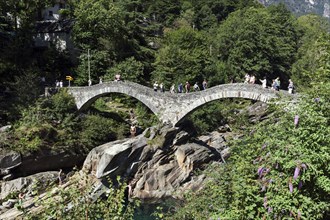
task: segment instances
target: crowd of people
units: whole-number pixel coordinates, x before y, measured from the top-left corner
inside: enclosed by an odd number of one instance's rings
[[[272,80],[271,89],[277,91],[279,91],[281,87],[281,82],[279,77],[276,78]],[[246,74],[245,77],[244,83],[247,84],[255,84],[256,80],[256,77],[253,75]],[[294,87],[293,82],[290,78],[289,80],[288,91],[291,95],[293,93]],[[263,79],[259,79],[259,80],[261,83],[263,88],[267,89],[267,80],[265,76]]]
[[[198,91],[205,90],[208,88],[208,83],[206,79],[205,78],[201,84],[201,89],[197,81],[191,88],[191,84],[187,81],[184,85],[182,83],[178,83],[177,88],[175,84],[172,84],[169,90],[171,94],[172,93],[188,93],[194,91],[194,92]],[[279,77],[273,79],[270,87],[272,90],[279,91],[281,87],[281,82]],[[247,84],[255,84],[256,82],[256,76],[248,74],[245,74],[244,79],[244,83]],[[156,80],[153,85],[153,89],[156,93],[158,91],[162,92],[165,92],[165,87],[163,83],[164,82],[158,83]],[[289,78],[288,91],[291,95],[294,91],[294,86],[293,81]],[[267,89],[267,80],[265,76],[263,79],[259,79],[263,88]],[[63,87],[63,83],[62,79],[61,81],[56,80],[55,84],[57,89],[58,88]],[[114,77],[114,81],[121,81],[121,75],[117,73]],[[99,84],[103,84],[103,80],[101,76],[99,79]],[[92,81],[88,79],[88,86],[92,86]],[[235,80],[230,81],[233,83],[234,81]]]
[[[200,88],[197,81],[191,89],[191,85],[187,80],[184,86],[182,83],[177,84],[177,88],[176,90],[176,85],[174,84],[171,85],[170,90],[169,88],[170,93],[188,93],[192,91],[200,91]],[[161,82],[159,85],[157,81],[155,81],[155,82],[153,85],[153,89],[156,93],[159,89],[160,92],[165,92],[165,88],[163,83]],[[204,80],[201,85],[202,85],[202,90],[206,90],[208,86],[206,79],[204,79]]]

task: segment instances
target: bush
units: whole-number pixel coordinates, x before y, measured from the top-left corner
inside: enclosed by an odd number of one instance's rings
[[[277,109],[272,118],[264,121],[252,127],[245,137],[231,144],[231,156],[226,164],[209,166],[208,173],[210,180],[204,189],[199,192],[192,192],[186,196],[186,203],[184,207],[178,210],[169,219],[254,219],[328,219],[330,207],[329,199],[330,189],[330,159],[329,155],[330,149],[329,125],[330,99],[328,89],[330,84],[328,83],[311,90],[308,95],[300,100],[298,104],[290,104],[286,106],[273,106]]]

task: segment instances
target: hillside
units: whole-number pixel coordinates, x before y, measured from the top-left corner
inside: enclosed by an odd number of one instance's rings
[[[259,0],[263,5],[268,6],[272,4],[277,4],[281,2],[284,2],[291,11],[298,15],[301,15],[311,13],[317,14],[327,18],[330,19],[330,1],[328,0],[302,0],[298,1],[294,0]]]

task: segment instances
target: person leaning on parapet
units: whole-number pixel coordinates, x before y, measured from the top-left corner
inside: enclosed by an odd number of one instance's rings
[[[193,87],[193,88],[195,92],[200,90],[200,89],[197,82],[196,82]]]
[[[263,79],[264,80],[259,79],[262,84],[263,89],[264,88],[267,88],[267,80],[265,76]]]
[[[120,74],[116,74],[115,76],[115,80],[113,81],[121,81],[121,75]]]
[[[255,76],[253,75],[251,75],[249,83],[251,84],[255,84]]]
[[[250,82],[250,75],[249,74],[245,74],[245,79],[244,83],[247,84]]]

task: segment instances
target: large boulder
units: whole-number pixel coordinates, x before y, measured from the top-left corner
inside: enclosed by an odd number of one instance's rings
[[[9,181],[5,181],[1,183],[1,188],[0,199],[2,200],[4,199],[11,194],[14,194],[19,192],[23,192],[23,191],[28,194],[32,194],[35,186],[38,185],[38,190],[42,190],[42,188],[46,188],[49,184],[56,182],[58,179],[58,173],[60,172],[53,171],[52,172],[48,172],[38,173],[30,176],[18,178],[14,180]]]
[[[118,175],[125,179],[129,179],[130,196],[151,201],[155,201],[167,197],[177,197],[178,192],[193,188],[196,189],[201,187],[204,177],[193,177],[193,171],[212,161],[221,161],[221,155],[216,149],[198,141],[194,143],[186,143],[187,137],[190,135],[186,132],[171,128],[167,129],[164,127],[158,131],[151,130],[148,134],[156,134],[154,135],[148,135],[145,134],[132,138],[113,142],[102,145],[93,149],[86,158],[83,167],[84,172],[91,173],[100,180],[110,178],[114,180]],[[172,141],[164,141],[165,137],[169,138]]]
[[[118,175],[123,176],[129,176],[135,170],[136,172],[136,167],[144,161],[152,156],[152,151],[150,147],[150,149],[146,148],[148,139],[141,135],[135,138],[122,140],[108,143],[95,148],[88,154],[84,163],[82,170],[94,174],[98,178],[109,177],[113,179]]]
[[[7,152],[2,150],[0,156],[0,170],[9,170],[20,165],[21,163],[22,162],[20,153],[19,153],[12,151],[7,151]]]
[[[30,175],[36,173],[54,170],[66,169],[66,168],[70,169],[75,166],[80,166],[83,162],[86,156],[83,152],[70,151],[66,150],[59,150],[55,151],[50,149],[40,150],[40,151],[25,155],[22,156],[20,166],[19,166],[13,170],[16,176],[25,176]]]

